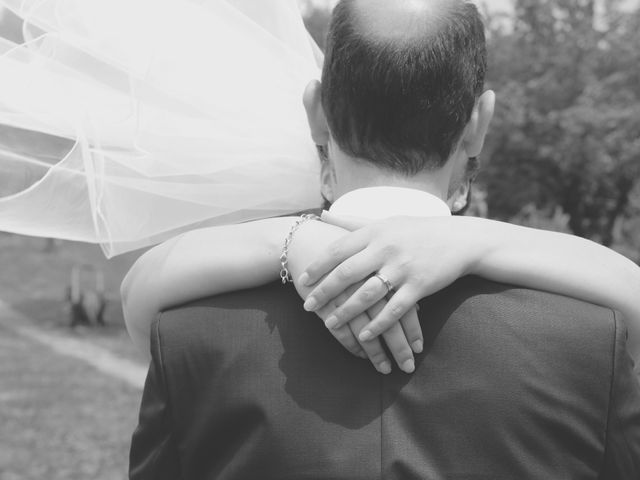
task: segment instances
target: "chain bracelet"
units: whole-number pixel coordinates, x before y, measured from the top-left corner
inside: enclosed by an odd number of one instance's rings
[[[294,281],[288,269],[288,255],[291,242],[295,233],[302,224],[310,220],[320,220],[320,216],[313,214],[304,214],[294,222],[290,229],[288,234],[285,239],[283,249],[279,259],[281,264],[280,277],[283,284],[290,283]]]

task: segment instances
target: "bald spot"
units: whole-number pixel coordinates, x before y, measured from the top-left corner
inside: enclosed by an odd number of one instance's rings
[[[414,38],[435,35],[446,23],[446,18],[452,6],[462,4],[465,0],[354,0],[354,12],[359,31],[372,40],[410,40]]]

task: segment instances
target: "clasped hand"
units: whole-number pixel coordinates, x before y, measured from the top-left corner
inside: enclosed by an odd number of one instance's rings
[[[391,365],[380,342],[381,335],[399,367],[408,374],[414,370],[413,352],[418,353],[423,350],[423,339],[415,305],[419,300],[445,287],[468,272],[464,252],[451,244],[459,235],[451,231],[454,226],[451,217],[439,218],[397,217],[373,223],[355,218],[338,216],[325,211],[323,221],[354,232],[340,238],[318,256],[297,279],[297,283],[312,288],[305,301],[305,309],[316,312],[323,320],[333,335],[353,354],[368,357],[381,373],[390,373]],[[395,290],[391,295],[385,283],[375,273],[389,280]]]

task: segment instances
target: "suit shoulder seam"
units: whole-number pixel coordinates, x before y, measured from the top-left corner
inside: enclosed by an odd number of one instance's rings
[[[169,427],[172,427],[173,421],[173,404],[170,392],[168,380],[165,370],[163,346],[162,336],[160,330],[160,325],[164,312],[159,312],[156,317],[154,324],[155,325],[154,329],[156,338],[158,357],[158,362],[159,374],[161,375],[167,404],[168,414],[165,421],[169,422]]]
[[[613,321],[614,334],[613,335],[610,354],[611,356],[611,362],[609,380],[609,392],[608,399],[604,432],[604,441],[603,464],[601,468],[600,477],[604,474],[605,464],[609,448],[609,435],[610,425],[612,421],[612,416],[616,415],[615,410],[615,383],[618,351],[617,346],[620,326],[619,324],[620,320],[614,309],[607,309],[609,312]],[[624,440],[626,446],[626,437]]]
[[[615,311],[613,311],[613,314],[615,322],[616,331],[614,349],[614,361],[615,363],[614,368],[617,364],[617,358],[620,354],[617,347],[618,333],[619,325],[618,327],[619,322],[623,322],[623,320],[619,319]],[[628,441],[627,436],[623,433],[621,436],[628,453],[631,449]],[[618,411],[614,408],[612,413],[610,414],[614,415],[619,424],[622,424],[622,422],[618,416]],[[636,459],[632,456],[632,460],[634,467],[638,470],[640,466],[637,463]],[[610,403],[615,398],[614,394],[614,390],[612,387],[610,398]],[[612,384],[614,383],[615,377],[615,369],[613,372]]]

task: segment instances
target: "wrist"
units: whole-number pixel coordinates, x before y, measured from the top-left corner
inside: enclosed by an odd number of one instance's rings
[[[494,252],[500,248],[500,236],[496,234],[495,229],[491,229],[493,221],[472,217],[458,217],[463,221],[464,225],[461,229],[462,237],[465,241],[463,247],[464,275],[474,275],[483,276],[486,272],[487,261],[491,266],[491,259]]]
[[[306,222],[299,227],[290,246],[288,260],[288,266],[296,288],[302,298],[306,298],[306,296],[312,289],[312,287],[300,284],[298,281],[300,276],[311,263],[317,259],[319,253],[347,233],[344,229],[327,224],[321,221],[314,221],[310,222]]]
[[[289,269],[289,250],[295,234],[301,226],[307,222],[320,220],[320,217],[314,214],[305,214],[296,219],[292,224],[283,242],[283,246],[282,251],[279,257],[281,267],[280,272],[280,278],[283,284],[293,282],[292,274]]]

